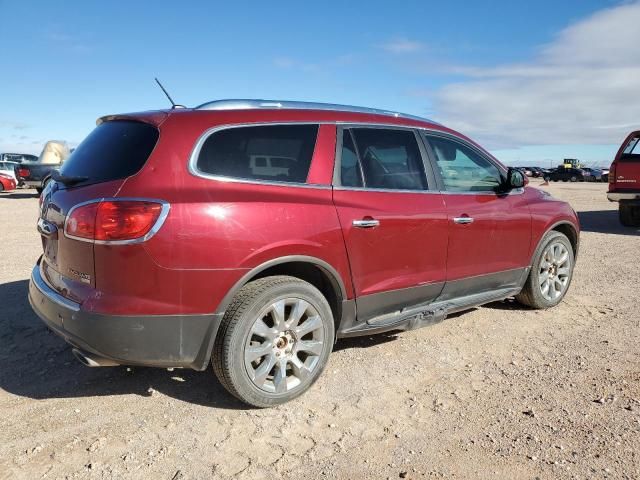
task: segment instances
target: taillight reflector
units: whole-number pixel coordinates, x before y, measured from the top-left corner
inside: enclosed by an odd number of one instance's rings
[[[608,182],[609,184],[613,184],[616,182],[615,173],[616,168],[616,164],[615,162],[611,164],[608,176]]]
[[[65,235],[90,241],[111,242],[117,242],[137,240],[144,240],[145,236],[152,230],[161,217],[164,208],[168,208],[168,205],[157,202],[142,200],[105,200],[89,203],[73,208],[65,222]]]

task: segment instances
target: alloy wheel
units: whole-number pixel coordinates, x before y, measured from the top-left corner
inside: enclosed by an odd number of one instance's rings
[[[276,301],[264,309],[252,325],[245,346],[244,357],[246,369],[253,384],[261,390],[271,393],[285,393],[300,387],[312,378],[312,374],[318,366],[325,347],[324,340],[324,324],[321,316],[313,305],[303,299],[295,298],[286,298]]]
[[[560,242],[554,242],[547,246],[542,255],[539,266],[539,274],[538,278],[541,293],[548,301],[554,301],[564,293],[569,283],[571,271],[571,256],[566,246]]]

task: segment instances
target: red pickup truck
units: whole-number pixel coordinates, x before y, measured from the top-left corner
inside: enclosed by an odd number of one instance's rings
[[[611,201],[619,202],[619,213],[620,221],[623,225],[636,227],[640,226],[640,131],[635,131],[629,134],[621,146],[611,166],[609,174],[609,182],[608,199]]]

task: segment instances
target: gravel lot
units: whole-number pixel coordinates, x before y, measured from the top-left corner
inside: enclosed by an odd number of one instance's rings
[[[640,478],[640,290],[640,230],[620,227],[615,204],[606,201],[606,184],[558,184],[543,188],[570,202],[580,215],[583,231],[574,282],[563,304],[549,311],[530,311],[510,302],[496,303],[455,316],[439,324],[416,331],[339,341],[323,376],[311,391],[292,403],[270,410],[249,410],[226,393],[211,372],[116,367],[90,370],[74,360],[67,345],[44,327],[29,307],[27,298],[28,276],[42,248],[35,230],[38,202],[31,190],[0,194],[0,219],[3,253],[0,264],[0,478],[144,478],[165,479],[240,478],[245,479],[280,478]]]

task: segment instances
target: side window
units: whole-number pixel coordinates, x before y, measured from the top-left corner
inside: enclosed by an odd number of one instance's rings
[[[356,151],[351,134],[349,130],[344,130],[343,133],[342,146],[342,150],[340,162],[341,170],[341,186],[361,187],[363,186],[362,175]]]
[[[307,178],[315,146],[318,129],[318,125],[271,125],[267,126],[241,127],[221,130],[208,137],[201,148],[196,165],[198,170],[206,174],[234,177],[244,179],[305,183]]]
[[[502,176],[499,169],[494,164],[465,145],[442,137],[427,137],[436,158],[437,166],[447,191],[460,192],[489,192],[494,191],[502,184]]]
[[[619,160],[622,162],[640,162],[640,136],[636,137],[632,137],[627,144]]]
[[[426,190],[427,186],[423,162],[415,135],[413,131],[398,129],[366,128],[355,128],[351,130],[354,137],[364,177],[364,187],[369,188],[375,188],[401,190]]]

